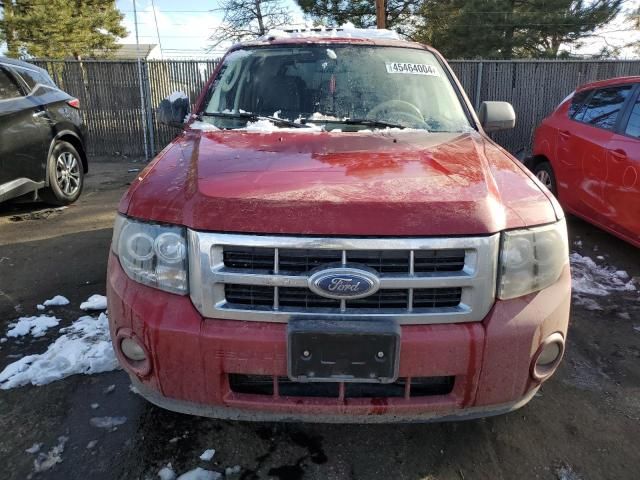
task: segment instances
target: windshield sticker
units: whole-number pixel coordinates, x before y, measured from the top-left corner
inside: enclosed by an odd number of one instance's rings
[[[400,63],[398,62],[386,62],[387,73],[398,73],[411,74],[422,75],[439,76],[440,74],[434,66],[426,64]]]

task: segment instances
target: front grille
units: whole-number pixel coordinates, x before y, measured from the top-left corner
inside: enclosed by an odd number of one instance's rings
[[[342,257],[342,250],[279,249],[278,256],[279,273],[301,274],[309,272],[324,265],[341,263]],[[223,252],[224,265],[228,268],[261,273],[273,273],[275,261],[275,249],[271,248],[235,246],[225,246]],[[407,250],[394,251],[382,250],[364,250],[348,252],[348,262],[355,264],[362,265],[375,270],[380,273],[408,273],[411,267],[411,252]],[[465,249],[444,249],[442,250],[421,250],[413,252],[413,273],[448,272],[460,272],[465,266]]]
[[[292,317],[325,318],[391,318],[402,324],[425,323],[450,323],[482,320],[492,306],[495,296],[496,271],[499,236],[447,238],[330,238],[221,234],[189,230],[189,266],[191,299],[198,310],[207,318],[286,322]],[[309,288],[309,278],[317,271],[341,266],[363,269],[379,278],[379,289],[365,298],[336,300],[318,295]]]
[[[251,285],[225,284],[225,298],[229,304],[241,306],[254,306],[271,307],[274,303],[274,287]],[[347,312],[351,309],[406,309],[409,301],[409,293],[407,289],[390,289],[386,290],[380,290],[374,294],[364,298],[345,301],[345,308]],[[322,297],[305,288],[280,287],[278,293],[280,307],[299,307],[307,309],[323,308],[338,309],[342,306],[339,300]],[[413,289],[413,308],[433,308],[454,307],[460,304],[462,288],[433,288],[431,289]]]
[[[331,382],[323,383],[309,383],[293,382],[287,377],[280,376],[276,377],[263,375],[229,374],[229,386],[234,393],[273,396],[277,385],[279,397],[338,398],[340,393],[340,384]],[[344,398],[404,398],[432,396],[449,394],[453,389],[455,377],[451,376],[443,376],[441,377],[413,377],[409,379],[401,378],[392,384],[345,383]]]

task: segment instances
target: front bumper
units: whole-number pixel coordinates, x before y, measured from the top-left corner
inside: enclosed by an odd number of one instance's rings
[[[233,390],[229,379],[231,374],[270,376],[276,379],[287,375],[286,324],[202,318],[188,297],[174,295],[141,285],[129,279],[121,268],[118,260],[112,253],[109,260],[107,292],[111,333],[117,356],[142,395],[159,406],[184,413],[232,419],[325,422],[389,422],[454,420],[502,414],[520,407],[531,399],[540,385],[530,375],[531,360],[543,340],[555,331],[566,337],[570,300],[570,276],[568,265],[556,284],[540,292],[508,301],[498,300],[482,322],[457,324],[405,325],[401,326],[401,338],[399,376],[405,379],[431,377],[454,377],[453,388],[445,394],[413,396],[408,393],[401,397],[351,398],[344,395],[344,387],[338,397],[280,396],[277,386],[270,394],[239,393]],[[118,348],[119,340],[125,336],[134,336],[143,343],[149,354],[149,364],[143,369],[132,367]]]

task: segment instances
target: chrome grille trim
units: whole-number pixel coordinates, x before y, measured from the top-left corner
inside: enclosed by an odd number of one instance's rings
[[[426,238],[333,238],[223,234],[188,230],[190,290],[193,303],[203,316],[209,318],[273,322],[286,322],[292,317],[351,318],[394,318],[401,324],[423,324],[454,323],[480,321],[485,317],[494,303],[499,242],[500,234],[482,237]],[[291,249],[324,250],[342,250],[342,262],[347,265],[350,251],[367,250],[398,250],[409,251],[410,265],[407,274],[389,273],[380,275],[380,289],[408,289],[408,300],[406,309],[372,309],[358,308],[357,312],[349,311],[347,302],[341,301],[340,310],[315,308],[308,310],[279,306],[278,287],[293,287],[308,288],[308,275],[292,275],[279,273],[279,249]],[[259,247],[274,249],[273,273],[253,273],[225,267],[223,253],[224,246]],[[414,273],[415,250],[465,249],[465,263],[463,270],[451,272]],[[228,304],[225,298],[225,284],[253,285],[274,287],[274,299],[272,308],[249,307],[245,308]],[[457,307],[412,308],[413,289],[457,287],[462,288],[461,302]]]

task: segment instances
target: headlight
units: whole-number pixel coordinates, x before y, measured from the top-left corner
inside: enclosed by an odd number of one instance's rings
[[[184,228],[146,223],[135,221],[119,215],[116,219],[113,236],[112,247],[113,252],[118,256],[123,269],[130,278],[138,282],[166,291],[184,295],[188,293],[187,257],[187,247]]]
[[[554,224],[534,228],[504,232],[500,263],[500,275],[498,296],[502,299],[510,299],[546,288],[557,281],[564,267],[568,262],[568,240],[565,219]]]

